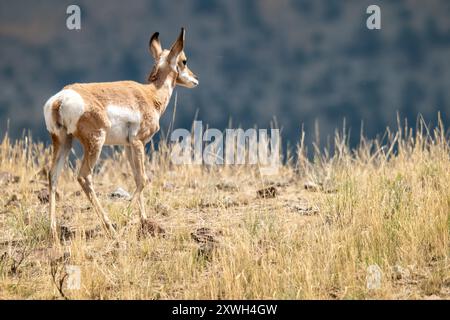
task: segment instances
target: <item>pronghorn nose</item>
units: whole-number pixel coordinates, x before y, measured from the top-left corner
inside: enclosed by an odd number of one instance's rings
[[[194,81],[194,83],[196,87],[199,83],[198,77],[195,75],[193,76],[194,80],[193,83]]]

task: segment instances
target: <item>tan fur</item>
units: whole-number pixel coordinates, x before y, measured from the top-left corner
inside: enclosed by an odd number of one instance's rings
[[[117,105],[126,106],[134,110],[139,110],[142,116],[142,122],[137,138],[143,142],[147,142],[159,129],[159,117],[165,110],[168,104],[170,97],[169,89],[162,87],[158,89],[154,83],[146,84],[142,84],[131,81],[119,81],[115,82],[79,84],[68,85],[63,89],[71,89],[80,94],[86,104],[86,108],[85,112],[77,124],[77,130],[73,135],[81,140],[92,130],[105,129],[109,128],[111,124],[106,114],[106,107],[111,104]]]
[[[198,84],[197,78],[186,65],[186,56],[183,51],[184,43],[184,28],[172,46],[170,50],[163,50],[156,32],[150,39],[149,48],[156,61],[155,65],[149,77],[150,83],[142,84],[132,81],[124,81],[97,83],[79,83],[68,85],[63,89],[70,89],[78,93],[82,97],[84,104],[84,110],[76,123],[76,131],[69,135],[63,126],[60,113],[61,101],[57,100],[51,106],[51,114],[54,121],[60,129],[58,134],[52,132],[53,152],[53,161],[49,176],[50,208],[50,214],[52,235],[59,244],[56,227],[55,199],[56,185],[62,164],[67,156],[70,149],[73,137],[77,138],[84,147],[84,155],[79,174],[78,181],[99,216],[106,231],[111,235],[115,235],[115,230],[106,213],[101,206],[97,198],[93,187],[92,176],[94,166],[98,159],[107,134],[111,126],[107,111],[109,105],[139,111],[140,117],[139,127],[136,136],[133,136],[124,148],[134,175],[136,186],[132,202],[138,200],[141,222],[146,223],[145,201],[142,192],[148,180],[145,171],[145,145],[159,129],[159,120],[168,105],[173,89],[176,84],[192,88]]]

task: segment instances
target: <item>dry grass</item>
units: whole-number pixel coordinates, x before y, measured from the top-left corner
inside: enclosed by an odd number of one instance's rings
[[[127,200],[111,200],[107,194],[118,186],[130,191],[134,190],[133,179],[122,152],[117,152],[99,164],[95,182],[100,199],[119,229],[118,241],[109,240],[99,228],[99,221],[76,181],[76,168],[66,169],[61,177],[59,187],[60,200],[57,205],[59,223],[73,233],[60,251],[51,248],[45,193],[38,194],[46,185],[45,169],[49,164],[50,150],[28,138],[13,143],[6,137],[0,146],[0,172],[5,172],[0,179],[0,299],[23,298],[50,299],[180,299],[347,299],[450,298],[449,234],[450,230],[450,177],[449,142],[441,126],[430,131],[420,124],[416,134],[404,127],[393,134],[388,130],[382,141],[363,140],[356,150],[349,150],[345,136],[337,134],[334,149],[315,153],[314,161],[307,161],[302,143],[298,145],[298,161],[288,161],[276,177],[261,177],[256,167],[207,168],[198,166],[170,166],[167,145],[153,153],[147,167],[153,183],[145,190],[149,215],[166,230],[165,236],[138,238],[137,208],[128,209]],[[64,265],[80,266],[82,286],[77,290],[67,289]],[[377,265],[383,271],[379,289],[367,289],[367,267]],[[257,191],[268,186],[276,186],[276,197],[259,197]],[[306,182],[314,182],[313,187],[303,188]]]

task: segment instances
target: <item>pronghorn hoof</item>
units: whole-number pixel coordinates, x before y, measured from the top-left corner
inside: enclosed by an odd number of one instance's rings
[[[160,227],[158,223],[149,219],[145,219],[147,220],[141,220],[141,222],[138,231],[138,237],[139,239],[143,237],[144,239],[147,235],[154,236],[155,236],[159,234],[163,236],[164,238],[165,231],[164,229]]]

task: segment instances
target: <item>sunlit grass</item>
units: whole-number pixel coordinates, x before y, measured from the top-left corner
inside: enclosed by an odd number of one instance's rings
[[[296,160],[284,165],[277,176],[261,177],[256,168],[250,166],[205,168],[198,166],[175,166],[170,163],[170,146],[163,142],[158,151],[152,150],[147,166],[152,182],[145,192],[149,216],[166,230],[165,236],[138,238],[137,208],[129,208],[126,200],[110,200],[108,193],[120,186],[132,193],[134,184],[126,159],[120,150],[100,162],[94,181],[99,198],[119,230],[118,240],[112,242],[99,228],[100,222],[76,181],[77,163],[63,172],[58,188],[60,199],[57,204],[58,223],[72,228],[76,232],[60,251],[52,248],[46,204],[38,200],[38,193],[46,187],[46,173],[50,160],[50,149],[28,137],[12,143],[6,136],[0,146],[0,171],[19,177],[19,181],[3,178],[0,188],[0,299],[14,298],[153,299],[187,298],[192,299],[345,299],[450,297],[449,237],[450,233],[450,176],[449,141],[442,124],[431,130],[421,120],[414,131],[402,125],[394,132],[388,130],[383,140],[370,141],[362,138],[359,146],[351,151],[344,133],[336,134],[333,150],[320,151],[315,147],[313,161],[307,157],[303,140],[298,144]],[[54,281],[63,278],[65,265],[79,266],[81,273],[81,288],[70,291],[64,283],[61,294]],[[382,270],[380,286],[376,290],[367,288],[367,267],[376,265]],[[199,228],[207,228],[215,242],[211,248],[204,249],[192,236]],[[257,197],[257,190],[269,185],[277,185],[278,197],[263,199]],[[304,190],[304,182],[313,182],[320,186],[317,191]],[[310,214],[301,207],[316,206],[319,211]],[[224,188],[220,184],[231,182],[236,187]],[[58,267],[56,274],[52,277],[52,265]]]

